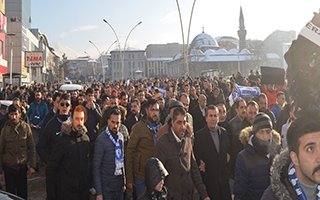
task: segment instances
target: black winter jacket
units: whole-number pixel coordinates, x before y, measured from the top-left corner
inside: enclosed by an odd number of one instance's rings
[[[235,173],[235,181],[234,188],[235,200],[260,200],[261,197],[264,191],[270,184],[269,172],[271,166],[272,160],[277,151],[274,151],[269,157],[259,154],[249,139],[252,134],[252,127],[248,127],[242,131],[241,130],[240,139],[242,143],[248,142],[244,149],[239,153],[236,160]],[[278,149],[280,146],[281,137],[277,132],[273,130],[273,139],[274,149]]]
[[[90,149],[89,141],[89,137],[85,134],[86,130],[83,126],[84,133],[79,136],[72,129],[71,122],[64,122],[62,129],[62,134],[57,140],[47,164],[46,173],[47,200],[88,200],[89,196],[89,147]]]
[[[61,129],[62,123],[68,119],[68,116],[65,116],[57,115],[51,119],[47,124],[45,128],[42,130],[39,141],[36,147],[41,160],[47,163],[53,149],[55,145],[57,137],[59,137],[61,133]]]

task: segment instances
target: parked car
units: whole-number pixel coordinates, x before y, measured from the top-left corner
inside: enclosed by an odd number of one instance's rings
[[[12,104],[12,100],[0,100],[0,110],[6,109]]]
[[[24,200],[24,199],[10,193],[0,190],[0,200]]]
[[[68,91],[83,90],[83,86],[78,84],[63,84],[65,85],[61,85],[59,89],[59,90],[64,91]]]

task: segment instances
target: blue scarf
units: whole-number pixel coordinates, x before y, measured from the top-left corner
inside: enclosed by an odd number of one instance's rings
[[[113,143],[115,146],[115,164],[116,166],[115,170],[114,175],[123,175],[124,161],[124,157],[122,149],[121,140],[120,141],[121,136],[122,136],[120,132],[117,133],[118,137],[117,140],[114,139],[107,127],[105,131],[105,132],[109,138]]]
[[[64,121],[59,118],[59,116],[56,117],[59,123],[61,124],[66,121],[69,122],[71,118],[70,114],[69,116],[68,114],[68,118]]]
[[[154,144],[156,144],[157,140],[157,133],[160,127],[160,124],[150,124],[152,125],[147,125],[148,128],[153,131],[154,135],[153,134]]]
[[[300,200],[307,200],[307,198],[305,194],[297,177],[296,176],[296,171],[292,162],[289,166],[289,171],[288,173],[290,181],[294,188]],[[320,185],[318,185],[317,188],[317,200],[320,200]]]

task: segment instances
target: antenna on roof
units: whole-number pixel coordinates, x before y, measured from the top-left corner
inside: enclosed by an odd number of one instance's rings
[[[202,33],[204,33],[204,26],[202,26]]]

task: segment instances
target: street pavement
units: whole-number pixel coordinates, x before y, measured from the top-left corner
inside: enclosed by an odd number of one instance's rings
[[[28,200],[45,200],[46,198],[46,188],[45,171],[45,167],[43,166],[41,166],[39,172],[36,172],[33,176],[28,178]],[[95,198],[94,196],[90,196],[90,200],[94,200]]]
[[[46,198],[46,188],[45,173],[45,169],[44,167],[40,167],[40,170],[30,177],[28,179],[28,192],[29,200],[45,200]]]

